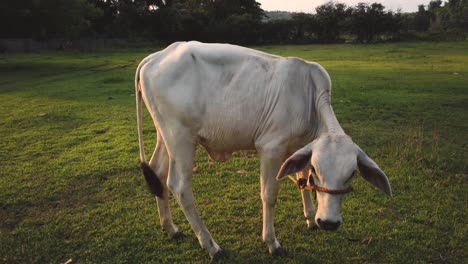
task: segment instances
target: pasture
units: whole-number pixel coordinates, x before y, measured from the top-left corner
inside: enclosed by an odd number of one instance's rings
[[[299,192],[289,180],[282,181],[276,209],[275,224],[278,240],[288,252],[288,256],[277,258],[268,255],[266,246],[261,240],[261,204],[259,192],[259,163],[253,152],[238,152],[226,163],[212,163],[202,149],[197,150],[194,187],[197,209],[211,233],[228,255],[220,262],[236,263],[463,263],[468,257],[467,133],[468,129],[468,42],[447,43],[411,43],[363,45],[262,46],[257,49],[284,56],[294,56],[321,63],[328,71],[332,80],[332,105],[343,128],[353,139],[388,175],[395,197],[388,198],[359,177],[353,183],[355,191],[347,195],[342,208],[343,224],[337,232],[307,231]],[[176,202],[171,200],[175,223],[188,236],[178,241],[170,240],[160,227],[155,198],[150,195],[139,167],[134,90],[134,72],[140,60],[157,48],[96,51],[92,53],[67,52],[30,54],[0,54],[0,263],[62,263],[72,258],[75,263],[188,263],[210,262],[208,254],[199,247],[197,240]],[[148,159],[155,145],[155,132],[149,115],[145,112],[145,142]]]

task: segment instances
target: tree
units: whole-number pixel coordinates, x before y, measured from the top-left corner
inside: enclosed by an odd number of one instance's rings
[[[101,11],[101,15],[94,18],[91,22],[93,31],[98,35],[105,37],[114,37],[114,31],[113,33],[115,21],[119,13],[118,8],[119,10],[118,0],[88,0],[89,2]]]
[[[182,8],[186,3],[186,1],[151,1],[151,5],[148,6],[145,18],[139,25],[142,29],[146,29],[147,34],[152,38],[164,41],[171,42],[179,39],[182,34],[184,28],[182,22]]]
[[[3,0],[0,7],[2,33],[7,37],[31,37],[43,39],[58,37],[76,38],[85,35],[89,35],[91,30],[91,21],[102,14],[100,10],[86,0],[27,0],[23,1]]]
[[[415,31],[423,32],[427,31],[430,25],[431,17],[430,13],[426,10],[424,5],[419,5],[418,7],[418,11],[415,15],[413,20],[412,27]]]
[[[431,0],[428,6],[428,12],[429,12],[434,16],[435,16],[436,10],[442,7],[442,0]]]
[[[294,13],[291,18],[291,32],[295,43],[305,43],[310,42],[313,38],[313,33],[316,27],[316,21],[313,15],[304,13]]]
[[[260,37],[259,41],[263,44],[263,43],[274,44],[285,44],[294,42],[294,36],[291,32],[291,28],[293,27],[291,19],[273,19],[275,20],[268,21],[262,24],[261,29]]]
[[[315,29],[319,39],[324,42],[335,42],[339,40],[341,33],[345,32],[347,20],[351,14],[351,10],[343,3],[328,2],[316,8],[316,12],[315,19],[316,17],[317,26]]]
[[[450,0],[442,6],[442,0],[434,0],[429,3],[428,11],[429,10],[431,16],[430,31],[435,32],[459,32],[459,33],[468,31],[468,0]]]
[[[265,15],[263,10],[260,8],[260,4],[254,0],[206,0],[204,5],[210,18],[210,20],[207,33],[212,37],[210,41],[228,41],[228,42],[245,44],[257,38],[261,21]]]
[[[2,0],[4,1],[0,1],[0,36],[3,38],[14,38],[29,37],[32,33],[31,25],[32,23],[32,1]],[[14,27],[11,25],[15,25]]]
[[[387,39],[395,40],[399,40],[401,36],[401,34],[404,29],[404,24],[403,17],[401,13],[401,10],[397,10],[396,12],[391,11],[387,11],[386,17],[383,22],[384,31],[382,32],[386,35]]]
[[[448,10],[449,15],[448,20],[447,27],[453,31],[468,32],[468,0],[449,0],[443,8]]]
[[[373,41],[376,36],[386,33],[389,34],[396,34],[400,27],[398,16],[395,16],[393,12],[389,11],[385,11],[385,7],[379,3],[368,4],[366,3],[360,3],[353,8],[351,8],[350,25],[350,32],[356,35],[357,42],[368,43]]]

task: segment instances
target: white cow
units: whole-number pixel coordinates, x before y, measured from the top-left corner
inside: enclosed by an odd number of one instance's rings
[[[279,180],[290,174],[296,173],[303,186],[311,173],[307,187],[302,190],[304,213],[309,228],[318,227],[328,230],[336,230],[341,223],[340,206],[345,193],[349,191],[354,172],[358,168],[365,179],[389,195],[391,190],[388,180],[383,172],[344,132],[337,120],[330,104],[331,84],[329,75],[320,65],[295,58],[285,58],[242,47],[223,44],[205,44],[197,42],[178,42],[161,51],[148,56],[138,66],[135,79],[140,157],[146,180],[157,200],[161,225],[170,237],[178,238],[181,234],[173,222],[168,202],[168,190],[170,190],[179,203],[202,247],[207,250],[212,258],[217,258],[222,251],[201,220],[195,208],[192,187],[192,172],[194,155],[197,144],[202,145],[214,161],[228,160],[234,150],[257,150],[260,160],[261,197],[263,205],[263,225],[262,236],[271,254],[284,254],[283,250],[276,237],[273,222],[274,211],[278,190]],[[157,144],[150,162],[146,161],[143,146],[142,117],[142,98],[150,113],[157,129]],[[315,210],[310,193],[312,189],[317,190],[318,210]]]

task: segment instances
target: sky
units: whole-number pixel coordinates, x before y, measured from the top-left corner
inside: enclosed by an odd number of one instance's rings
[[[267,11],[271,11],[278,10],[282,11],[299,12],[315,13],[315,7],[324,4],[330,0],[255,0],[261,4],[261,8]],[[378,2],[385,6],[387,10],[391,10],[395,11],[400,8],[404,12],[413,12],[417,11],[417,6],[421,4],[427,5],[431,0],[368,0],[370,1],[362,0],[338,0],[337,2],[344,3],[349,6],[353,6],[360,2],[371,3]]]

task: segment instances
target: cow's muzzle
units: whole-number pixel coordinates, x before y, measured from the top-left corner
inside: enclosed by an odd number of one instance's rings
[[[319,218],[316,221],[316,222],[320,229],[326,230],[329,231],[334,231],[338,229],[341,223],[340,221],[335,222],[326,220],[321,220],[323,219]]]

